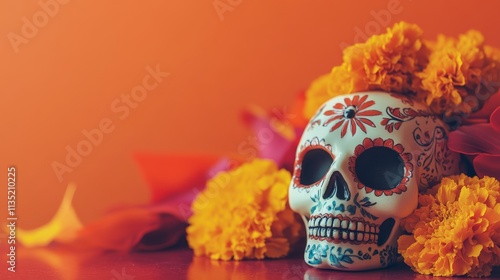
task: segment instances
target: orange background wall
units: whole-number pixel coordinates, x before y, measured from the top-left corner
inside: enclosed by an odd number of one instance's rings
[[[142,203],[148,200],[146,184],[132,158],[134,152],[236,153],[238,145],[249,135],[238,119],[239,110],[250,102],[268,108],[281,108],[291,104],[294,95],[307,87],[310,81],[341,61],[341,46],[351,43],[363,36],[358,32],[381,32],[387,26],[401,20],[419,24],[429,39],[440,33],[455,35],[472,28],[482,31],[490,44],[500,47],[498,16],[500,5],[495,1],[413,1],[409,0],[357,1],[259,1],[241,0],[93,1],[59,0],[68,3],[51,6],[53,16],[44,19],[39,1],[0,1],[0,126],[2,130],[0,141],[0,190],[6,188],[6,166],[13,164],[18,168],[18,212],[20,227],[33,228],[46,222],[56,210],[68,182],[75,182],[78,187],[74,203],[77,211],[84,222],[96,218],[112,205],[124,203]],[[81,131],[97,129],[101,121],[108,118],[115,130],[104,135],[100,143],[59,181],[52,167],[54,161],[64,164],[68,146],[73,149],[85,138]],[[129,95],[148,73],[146,66],[171,73],[125,117],[110,106],[124,94]],[[25,27],[24,17],[33,24],[33,15],[39,26],[36,31]],[[231,9],[217,12],[213,3],[231,5]],[[0,205],[6,205],[6,191],[0,191]],[[2,208],[0,217],[3,221],[6,213]],[[42,0],[43,3],[58,3],[53,0]]]

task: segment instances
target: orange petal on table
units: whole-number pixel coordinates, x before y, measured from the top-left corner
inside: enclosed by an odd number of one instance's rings
[[[162,220],[161,216],[156,213],[140,207],[134,207],[110,213],[97,220],[86,225],[78,234],[74,241],[67,244],[76,249],[101,251],[129,251],[140,242],[144,235],[161,227]]]
[[[55,241],[64,242],[72,240],[76,235],[79,229],[83,227],[76,214],[72,204],[72,201],[76,188],[73,184],[69,184],[63,197],[60,207],[50,222],[38,228],[31,230],[24,230],[20,228],[17,229],[17,239],[23,246],[28,248],[47,245]]]
[[[159,202],[168,197],[191,190],[195,186],[204,185],[207,179],[207,172],[216,162],[220,160],[220,156],[212,155],[169,155],[137,154],[135,158],[141,169],[149,186],[151,193],[151,202]]]

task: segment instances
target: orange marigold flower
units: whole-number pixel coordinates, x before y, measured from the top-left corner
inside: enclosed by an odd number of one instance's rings
[[[384,34],[377,36],[373,36],[365,43],[364,56],[364,71],[366,75],[365,79],[368,86],[368,90],[379,90],[407,94],[412,94],[413,82],[413,73],[422,70],[427,62],[427,50],[424,46],[422,40],[422,31],[417,25],[401,22],[396,24]]]
[[[206,189],[195,199],[192,206],[193,214],[189,221],[190,225],[187,229],[187,238],[189,245],[194,251],[195,255],[206,255],[214,259],[228,260],[255,259],[261,259],[265,257],[276,258],[285,256],[304,233],[303,224],[288,206],[287,202],[288,188],[291,178],[290,173],[284,169],[279,170],[273,161],[260,159],[256,159],[231,171],[219,173],[207,183]]]
[[[329,99],[340,94],[344,94],[362,91],[379,90],[407,94],[414,94],[413,88],[417,80],[414,76],[415,72],[422,71],[427,63],[427,50],[421,39],[422,31],[417,25],[401,22],[388,29],[386,33],[370,37],[365,43],[357,44],[346,48],[343,53],[343,63],[339,66],[333,68],[329,77],[330,81],[325,81],[328,85],[328,92],[311,91],[308,95],[307,106],[304,115],[308,118],[313,116],[315,111],[323,103]]]
[[[427,67],[422,72],[415,74],[422,81],[418,89],[418,96],[425,101],[436,114],[455,115],[467,115],[480,109],[486,100],[500,88],[500,61],[498,55],[498,51],[484,44],[484,37],[480,32],[472,30],[462,35],[457,39],[439,36],[436,43],[425,43],[432,50]]]
[[[414,270],[422,274],[431,274],[437,276],[458,276],[465,275],[473,277],[489,276],[493,266],[500,265],[500,182],[491,177],[485,177],[481,179],[477,177],[469,177],[464,174],[445,178],[440,183],[429,190],[429,194],[420,195],[418,208],[402,222],[403,228],[413,235],[403,235],[398,240],[398,249],[407,264]]]
[[[419,100],[427,103],[434,113],[448,117],[452,115],[456,116],[465,117],[481,108],[491,95],[497,92],[500,87],[500,50],[486,45],[482,33],[473,30],[461,35],[456,39],[439,35],[436,41],[424,41],[422,37],[422,31],[417,25],[401,22],[387,29],[386,33],[372,36],[364,43],[356,44],[346,48],[343,53],[343,63],[333,68],[327,80],[323,75],[321,91],[316,87],[307,94],[306,105],[304,112],[305,118],[311,118],[319,107],[330,98],[342,94],[365,91],[373,91],[378,90],[414,96]]]

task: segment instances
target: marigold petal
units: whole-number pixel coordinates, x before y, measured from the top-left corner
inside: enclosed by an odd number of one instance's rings
[[[260,159],[256,159],[230,171],[220,173],[207,182],[207,188],[197,196],[192,206],[193,214],[189,220],[190,225],[187,229],[187,238],[189,245],[194,251],[195,255],[206,255],[214,259],[230,260],[253,259],[261,259],[267,257],[281,257],[288,254],[290,247],[298,241],[298,236],[302,234],[302,223],[291,210],[287,204],[288,187],[292,177],[289,172],[283,169],[279,170],[273,161]]]
[[[497,248],[500,243],[500,237],[494,242],[491,237],[496,235],[500,226],[500,203],[500,182],[488,176],[481,179],[477,177],[468,177],[464,174],[445,178],[437,185],[428,190],[429,194],[419,195],[419,207],[401,223],[406,231],[413,235],[402,237],[398,241],[400,246],[399,250],[407,264],[419,273],[440,276],[457,276],[461,275],[476,276],[487,276],[491,271],[491,267],[498,264],[500,257],[500,249],[493,252],[488,248]]]

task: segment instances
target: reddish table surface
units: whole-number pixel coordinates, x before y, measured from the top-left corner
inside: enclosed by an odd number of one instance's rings
[[[165,279],[303,279],[428,279],[433,277],[416,274],[403,264],[398,264],[386,269],[361,272],[346,272],[314,269],[305,264],[300,252],[286,258],[277,260],[227,261],[214,261],[204,257],[194,257],[192,251],[184,245],[159,252],[147,253],[129,253],[125,254],[109,253],[93,256],[56,251],[47,249],[27,250],[18,250],[15,273],[8,272],[6,262],[2,261],[0,275],[0,279],[35,279],[40,280],[49,279],[53,280],[90,279],[134,280]],[[500,269],[495,269],[492,278],[500,278]],[[439,277],[438,280],[450,278]]]

